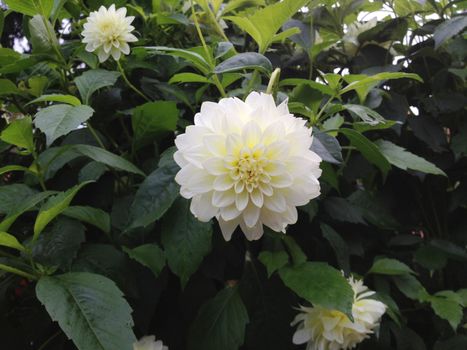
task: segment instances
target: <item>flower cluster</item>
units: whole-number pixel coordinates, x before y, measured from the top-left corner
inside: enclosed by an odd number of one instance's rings
[[[291,325],[299,325],[293,337],[293,344],[300,344],[308,343],[307,350],[330,350],[351,349],[368,337],[379,325],[380,320],[386,309],[386,305],[379,301],[367,298],[375,293],[364,286],[361,280],[356,281],[352,277],[348,280],[354,292],[354,301],[352,309],[353,322],[343,313],[339,311],[327,309],[319,306],[307,307],[300,306],[301,313],[297,315]]]
[[[122,53],[126,55],[130,53],[129,42],[134,42],[138,40],[131,32],[135,29],[131,24],[134,20],[134,16],[126,17],[126,8],[120,8],[116,11],[114,3],[108,9],[102,6],[96,11],[92,12],[83,26],[84,28],[82,34],[84,38],[82,41],[87,44],[85,49],[89,52],[96,52],[100,62],[104,62],[111,56],[116,60],[120,59]]]
[[[178,149],[173,158],[181,168],[175,179],[181,186],[181,196],[191,200],[191,211],[200,221],[207,221],[216,216],[225,239],[230,240],[233,232],[239,225],[249,241],[258,239],[263,235],[263,224],[277,232],[284,232],[287,225],[297,222],[297,213],[296,206],[304,205],[320,194],[320,186],[317,180],[321,173],[319,166],[321,158],[309,149],[312,143],[311,129],[305,126],[306,121],[295,117],[289,113],[286,101],[276,107],[273,97],[268,94],[253,92],[243,101],[237,98],[223,98],[218,103],[204,102],[201,107],[201,111],[195,115],[195,125],[188,126],[185,133],[177,136],[175,143]]]
[[[142,338],[137,342],[133,344],[133,350],[168,350],[168,347],[164,346],[161,340],[156,341],[156,339],[154,335],[150,336],[146,336]]]

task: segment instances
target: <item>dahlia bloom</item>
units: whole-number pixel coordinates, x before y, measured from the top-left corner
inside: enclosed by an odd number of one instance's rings
[[[339,311],[327,309],[319,306],[309,307],[299,307],[301,312],[297,315],[292,323],[293,326],[298,324],[298,328],[293,336],[293,344],[301,344],[308,343],[306,350],[330,350],[351,349],[368,337],[379,326],[380,320],[386,309],[386,305],[379,301],[367,298],[375,293],[364,286],[361,280],[355,281],[351,276],[348,280],[354,292],[354,301],[352,309],[353,322],[343,313]]]
[[[84,29],[82,33],[83,37],[83,43],[87,44],[85,48],[87,52],[92,52],[96,51],[100,62],[106,61],[111,55],[115,60],[119,60],[122,53],[126,55],[130,53],[129,42],[134,42],[138,40],[131,32],[135,29],[131,24],[135,17],[133,16],[126,17],[126,8],[120,8],[116,11],[114,3],[107,9],[102,5],[99,10],[91,13],[87,19],[87,22],[83,25]]]
[[[286,101],[276,107],[273,96],[252,91],[244,102],[237,98],[223,98],[218,103],[204,102],[201,107],[201,111],[195,115],[194,125],[187,127],[185,133],[177,136],[175,143],[178,149],[173,158],[181,168],[175,179],[181,186],[180,193],[184,198],[191,199],[191,213],[201,221],[208,222],[213,216],[217,218],[224,238],[229,241],[233,232],[239,225],[249,241],[259,239],[263,233],[263,224],[278,232],[285,232],[286,225],[297,222],[297,213],[296,206],[304,205],[320,194],[320,186],[317,180],[321,173],[319,166],[321,158],[309,149],[312,143],[311,129],[305,126],[306,121],[290,115]]]
[[[152,336],[146,336],[142,338],[137,342],[133,344],[133,350],[168,350],[168,347],[164,346],[161,340],[156,341],[156,339],[154,335],[150,335]]]

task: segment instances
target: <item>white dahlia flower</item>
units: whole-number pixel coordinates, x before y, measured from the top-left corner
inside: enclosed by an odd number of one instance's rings
[[[83,25],[84,29],[82,33],[83,37],[83,43],[86,43],[86,51],[91,52],[96,51],[100,62],[106,61],[111,54],[115,60],[119,60],[122,53],[126,55],[130,53],[129,42],[134,42],[138,40],[131,32],[135,29],[131,24],[134,20],[134,16],[125,17],[127,11],[125,7],[116,10],[114,3],[107,9],[102,5],[99,10],[91,13],[87,19],[87,22]]]
[[[299,307],[301,312],[297,315],[291,325],[299,325],[293,337],[293,344],[301,344],[308,343],[306,350],[332,350],[351,349],[368,337],[379,327],[380,320],[386,309],[386,305],[379,301],[367,298],[376,292],[368,290],[361,280],[355,281],[352,277],[348,280],[354,291],[354,301],[352,309],[353,322],[343,313],[339,311],[327,309],[319,306],[309,307]]]
[[[312,143],[311,128],[306,127],[306,121],[290,115],[286,101],[276,107],[273,97],[268,94],[251,92],[244,102],[237,98],[223,98],[218,103],[204,102],[201,107],[201,111],[195,115],[194,125],[187,127],[185,133],[178,136],[175,141],[178,150],[174,155],[174,159],[181,168],[175,179],[181,186],[180,193],[184,197],[191,200],[191,212],[201,221],[205,222],[216,216],[225,239],[230,240],[233,232],[239,225],[249,241],[259,239],[263,233],[263,224],[277,232],[285,230],[286,226],[297,222],[297,213],[296,206],[304,205],[320,194],[320,186],[317,180],[321,173],[319,166],[321,158],[309,149]]]
[[[146,336],[142,338],[137,342],[133,344],[133,350],[168,350],[168,347],[164,346],[161,340],[156,341],[156,339],[154,335],[150,335],[152,336]]]

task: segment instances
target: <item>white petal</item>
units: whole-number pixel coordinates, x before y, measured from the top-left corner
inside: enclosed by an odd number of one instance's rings
[[[242,135],[243,143],[246,147],[252,148],[258,144],[261,140],[262,134],[261,129],[260,129],[255,121],[251,121],[245,125],[243,129]]]
[[[234,184],[232,180],[229,175],[220,175],[216,177],[214,182],[213,184],[213,188],[218,191],[225,191],[233,187]]]
[[[263,205],[263,193],[258,189],[251,191],[250,196],[251,200],[254,205],[261,208]]]
[[[263,234],[263,228],[262,224],[259,220],[253,227],[249,227],[245,225],[245,224],[241,222],[240,225],[241,228],[246,237],[249,241],[256,240],[260,239]]]
[[[286,200],[285,198],[281,193],[277,192],[271,197],[265,197],[264,199],[264,203],[265,207],[275,212],[280,213],[284,212],[287,209]]]
[[[220,228],[224,238],[226,241],[230,241],[232,235],[236,228],[239,224],[239,220],[234,220],[226,221],[219,217],[218,220]]]
[[[224,162],[222,158],[211,158],[203,162],[203,166],[210,174],[215,175],[219,175],[223,174],[227,172],[227,170],[224,166]]]
[[[226,207],[222,208],[221,207],[220,214],[222,219],[226,221],[230,221],[238,217],[241,213],[241,212],[237,210],[236,206],[233,204]]]
[[[235,200],[236,196],[234,191],[230,190],[226,191],[214,191],[212,200],[212,204],[217,207],[224,207],[230,205],[235,202]]]
[[[306,329],[299,329],[294,333],[292,341],[294,345],[300,345],[306,343],[311,339],[311,335],[310,330]]]
[[[247,207],[249,201],[247,200],[249,199],[248,192],[244,191],[237,194],[236,195],[235,200],[235,204],[237,208],[237,210],[242,211]]]
[[[212,193],[208,193],[206,194],[194,196],[191,202],[190,210],[193,214],[199,220],[203,222],[208,222],[212,218],[218,213],[218,208],[212,205]]]
[[[259,219],[260,213],[260,208],[256,207],[256,206],[250,203],[243,212],[243,218],[245,223],[247,227],[251,228],[257,224]]]

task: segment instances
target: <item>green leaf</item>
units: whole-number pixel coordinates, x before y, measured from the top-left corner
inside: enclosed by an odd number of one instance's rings
[[[130,208],[129,221],[128,229],[139,227],[145,227],[161,218],[178,196],[179,192],[179,187],[174,178],[179,169],[178,165],[172,160],[164,164],[159,164],[159,168],[149,175],[142,183],[137,191],[133,202]]]
[[[0,186],[0,214],[7,214],[15,210],[18,206],[22,204],[30,197],[37,193],[34,189],[31,188],[24,184],[13,184],[11,185],[6,185]]]
[[[323,236],[330,244],[336,256],[336,258],[340,268],[346,273],[350,273],[349,251],[349,247],[345,241],[333,228],[321,222],[320,226]]]
[[[244,341],[245,335],[245,328],[249,320],[246,308],[236,288],[227,287],[203,305],[199,311],[197,316],[190,329],[188,340],[188,350],[196,350],[200,349],[207,350],[238,350]]]
[[[435,49],[439,48],[443,43],[454,36],[462,31],[467,25],[467,17],[464,15],[459,15],[448,20],[439,25],[435,30],[433,36],[435,43]]]
[[[37,14],[40,14],[46,17],[50,15],[54,4],[54,0],[5,0],[4,2],[7,4],[9,9],[29,16],[33,16]]]
[[[208,83],[208,84],[212,83],[209,79],[202,75],[200,75],[195,73],[191,73],[187,72],[189,73],[179,73],[172,76],[169,81],[170,84],[177,83]]]
[[[447,298],[443,297],[435,296],[431,296],[429,300],[432,308],[437,315],[443,319],[447,320],[455,332],[462,319],[463,315],[462,306],[457,302]]]
[[[369,162],[375,165],[380,169],[384,176],[386,176],[387,172],[391,169],[391,165],[383,154],[377,146],[367,138],[360,133],[352,129],[346,128],[342,128],[338,131],[345,135],[353,146],[356,147]]]
[[[11,123],[2,131],[0,135],[0,139],[5,142],[26,149],[31,154],[34,150],[33,132],[32,125],[32,121],[30,116],[24,118],[15,120]]]
[[[31,36],[30,40],[32,45],[33,53],[43,54],[53,56],[57,55],[55,50],[59,47],[57,38],[56,38],[54,29],[49,21],[40,15],[35,15],[29,22],[29,29]]]
[[[92,180],[92,181],[96,181],[109,169],[103,164],[95,161],[91,161],[82,168],[79,173],[78,177],[78,181],[79,183]]]
[[[329,87],[329,86],[312,80],[296,78],[290,78],[288,79],[284,79],[280,81],[279,86],[297,86],[303,84],[307,85],[313,89],[317,90],[326,95],[332,96],[335,94],[334,90]]]
[[[24,251],[25,247],[18,241],[16,237],[6,232],[0,232],[0,246],[3,246],[15,249],[20,251]]]
[[[98,90],[104,87],[116,85],[115,84],[121,73],[114,71],[110,71],[99,69],[95,69],[93,70],[89,70],[85,72],[80,76],[74,79],[74,81],[80,93],[82,100],[84,104],[89,105],[92,94]]]
[[[19,203],[9,211],[8,215],[0,222],[0,231],[7,231],[10,227],[15,221],[18,217],[27,211],[33,209],[38,204],[55,192],[47,191],[49,192],[43,192],[37,193],[31,196],[23,201]]]
[[[310,0],[285,0],[269,5],[262,9],[254,11],[252,16],[228,16],[223,18],[234,22],[239,27],[250,35],[257,43],[259,47],[259,52],[264,53],[272,42],[274,37],[281,27],[301,8],[310,2]]]
[[[180,277],[182,287],[185,287],[191,275],[197,270],[203,259],[211,250],[212,227],[210,222],[206,223],[200,221],[194,217],[189,208],[191,203],[187,200],[180,198],[175,201],[170,210],[166,214],[162,223],[162,243],[165,249],[169,267],[176,275]]]
[[[224,61],[218,65],[214,69],[214,73],[218,74],[237,71],[245,69],[257,69],[266,73],[270,73],[273,68],[271,63],[268,58],[258,53],[252,52],[244,52],[236,55]]]
[[[106,212],[101,209],[96,208],[87,206],[70,206],[63,211],[63,215],[65,215],[69,217],[77,220],[82,221],[95,226],[101,230],[106,233],[110,233],[110,215]]]
[[[33,240],[36,241],[42,231],[53,219],[64,211],[70,204],[72,200],[81,188],[90,183],[91,182],[86,182],[75,186],[71,188],[65,192],[62,192],[48,199],[41,207],[36,219],[34,226],[34,233]]]
[[[351,287],[340,271],[337,270],[325,263],[319,262],[307,262],[295,267],[285,267],[279,270],[280,276],[285,285],[295,292],[300,297],[315,305],[319,305],[329,309],[340,311],[351,317],[352,313],[352,306],[354,299],[354,293]]]
[[[52,268],[60,268],[63,270],[69,270],[72,262],[76,257],[81,244],[85,241],[85,227],[79,222],[68,218],[60,217],[48,228],[42,233],[34,244],[32,250],[32,255],[35,262]]]
[[[145,176],[144,172],[143,172],[129,161],[121,157],[102,148],[97,147],[89,145],[74,145],[70,146],[70,150],[75,151],[82,155],[92,159],[95,161],[116,169],[140,175]]]
[[[149,51],[149,52],[153,51],[157,53],[158,52],[162,52],[174,56],[183,58],[193,64],[194,68],[195,67],[203,73],[207,74],[211,72],[211,66],[209,62],[200,54],[196,52],[188,50],[182,49],[173,48],[162,46],[156,46],[154,47],[146,47],[145,49]]]
[[[283,236],[281,237],[286,246],[288,251],[292,258],[293,264],[296,266],[300,265],[306,262],[307,261],[307,257],[299,245],[292,236]]]
[[[430,245],[422,245],[415,251],[414,256],[414,261],[430,271],[439,270],[445,267],[447,263],[447,255],[442,251]]]
[[[410,267],[396,259],[382,258],[375,261],[370,269],[368,273],[388,275],[398,275],[413,274],[414,272]]]
[[[175,102],[171,101],[157,101],[143,104],[134,109],[131,121],[135,139],[134,141],[137,146],[141,147],[152,141],[153,142],[159,136],[171,131],[175,131],[176,129],[179,113]]]
[[[127,248],[123,246],[123,250],[129,255],[129,257],[135,260],[141,264],[147,267],[152,271],[156,278],[160,275],[165,265],[166,258],[164,252],[157,244],[145,244],[132,249]]]
[[[372,126],[380,124],[385,122],[385,120],[380,114],[373,110],[365,106],[352,104],[347,104],[342,106],[349,111],[351,115],[355,118],[361,119],[363,122],[368,124]]]
[[[403,170],[409,169],[418,171],[430,174],[447,176],[444,172],[433,164],[427,161],[423,158],[418,156],[395,144],[389,141],[383,140],[378,140],[376,143],[377,146],[386,159],[393,165]]]
[[[424,302],[428,300],[430,296],[426,290],[423,286],[413,275],[409,274],[405,274],[401,275],[397,275],[392,277],[396,285],[401,292],[406,296],[411,299],[421,301],[419,302]]]
[[[70,95],[58,94],[49,94],[47,95],[43,95],[27,103],[27,105],[40,102],[59,102],[68,104],[73,106],[77,106],[81,105],[81,103],[79,99],[74,96]]]
[[[15,84],[11,81],[7,79],[0,79],[0,96],[3,95],[18,94],[22,93],[20,91]]]
[[[461,304],[463,307],[467,307],[467,289],[461,289],[457,291],[456,292],[460,299],[461,303]]]
[[[379,84],[380,82],[388,80],[405,78],[409,79],[413,79],[418,81],[423,82],[419,75],[411,73],[395,72],[383,72],[368,76],[360,74],[349,74],[344,76],[343,79],[349,84],[339,92],[340,95],[344,94],[350,91],[355,90],[360,98],[360,102],[363,103],[365,100],[367,95],[371,89]]]
[[[63,104],[50,106],[40,110],[35,116],[34,123],[41,131],[45,133],[47,141],[47,145],[51,145],[56,139],[67,134],[76,129],[84,122],[88,120],[93,115],[94,111],[91,107],[84,105],[74,106]]]
[[[342,149],[338,141],[335,137],[328,134],[324,132],[313,133],[313,142],[311,148],[311,150],[321,157],[323,161],[334,164],[339,164],[343,161],[342,154]]]
[[[366,225],[363,215],[362,210],[356,206],[351,204],[346,198],[330,196],[325,199],[324,204],[325,209],[328,214],[333,218],[339,221],[352,223],[357,224],[362,224]]]
[[[53,320],[58,322],[61,328],[80,350],[128,350],[136,340],[132,330],[133,322],[130,307],[123,297],[123,293],[117,287],[114,282],[104,276],[88,273],[68,273],[52,277],[42,277],[36,287],[36,296],[44,306]]]
[[[283,267],[289,262],[289,258],[288,254],[284,251],[262,251],[258,257],[259,261],[266,267],[269,278],[276,271]]]

